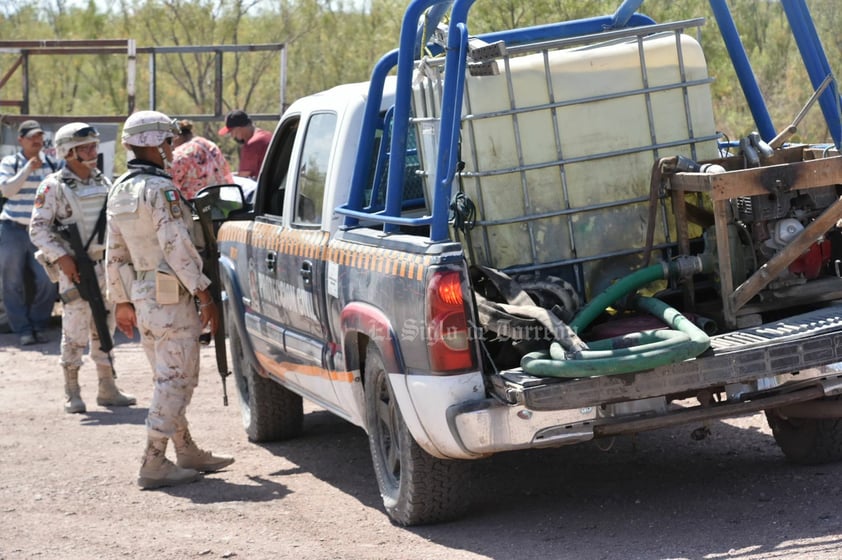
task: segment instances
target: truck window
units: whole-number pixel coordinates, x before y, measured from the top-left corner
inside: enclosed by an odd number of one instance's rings
[[[293,223],[300,225],[320,225],[324,193],[331,148],[336,127],[337,117],[335,113],[319,113],[313,115],[309,121],[299,164],[297,187]]]
[[[297,115],[289,118],[278,133],[267,153],[261,179],[266,185],[257,191],[262,195],[260,200],[255,201],[255,205],[259,212],[275,216],[281,216],[283,212],[284,193],[286,185],[291,156],[299,120]]]

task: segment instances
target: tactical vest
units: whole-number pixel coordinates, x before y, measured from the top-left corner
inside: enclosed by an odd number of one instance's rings
[[[72,210],[72,218],[67,223],[75,222],[79,230],[80,236],[84,243],[90,242],[88,246],[88,255],[96,261],[103,257],[105,248],[104,241],[105,222],[99,219],[108,195],[108,184],[103,174],[97,170],[95,170],[89,183],[81,183],[72,177],[65,177],[63,172],[59,172],[58,179],[62,188],[62,195]]]
[[[111,190],[108,205],[108,218],[118,225],[128,250],[136,273],[168,269],[163,251],[159,244],[150,210],[145,203],[147,194],[159,190],[158,196],[163,196],[164,191],[177,191],[168,175],[155,168],[145,169],[131,171],[117,180]],[[181,216],[194,244],[196,244],[195,230],[190,206],[179,196],[177,203],[180,205]]]

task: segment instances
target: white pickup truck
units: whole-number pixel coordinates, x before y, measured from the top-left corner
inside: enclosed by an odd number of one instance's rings
[[[834,364],[842,360],[842,235],[838,228],[842,161],[834,150],[787,142],[768,126],[762,102],[751,107],[760,131],[731,147],[719,142],[703,50],[694,37],[702,19],[658,24],[634,10],[641,2],[625,2],[614,15],[472,36],[466,23],[471,2],[455,2],[447,25],[437,25],[441,4],[416,0],[407,7],[400,47],[377,63],[369,83],[346,85],[298,100],[282,116],[259,177],[253,205],[229,214],[219,231],[220,268],[235,379],[249,440],[266,441],[298,436],[302,428],[302,397],[366,429],[385,510],[397,524],[409,525],[449,520],[469,507],[463,492],[472,460],[505,451],[574,444],[675,425],[696,428],[708,420],[764,411],[785,457],[798,464],[842,459],[842,374]],[[817,91],[823,109],[839,121],[836,89]],[[740,76],[749,91],[753,76]]]

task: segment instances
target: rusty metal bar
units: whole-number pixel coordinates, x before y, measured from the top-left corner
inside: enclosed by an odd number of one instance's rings
[[[123,46],[127,44],[128,39],[98,39],[94,40],[14,40],[0,41],[0,49],[32,49],[65,47],[102,46]]]
[[[285,43],[233,45],[201,45],[136,47],[134,39],[108,39],[102,40],[0,41],[0,54],[20,54],[20,60],[8,71],[0,83],[0,88],[9,80],[18,67],[23,66],[22,77],[24,94],[22,101],[0,100],[0,107],[19,107],[20,115],[3,115],[4,122],[17,123],[27,119],[37,118],[59,122],[71,122],[77,120],[85,120],[102,123],[123,122],[126,115],[75,115],[68,117],[52,115],[34,115],[30,113],[28,60],[31,55],[106,54],[128,54],[127,71],[127,87],[128,103],[127,114],[131,114],[136,109],[135,74],[137,54],[150,54],[150,97],[152,108],[156,108],[156,55],[163,54],[215,52],[217,57],[214,111],[212,115],[203,114],[181,117],[199,121],[218,121],[223,115],[223,60],[222,53],[233,52],[243,53],[265,51],[280,51],[280,90],[279,111],[275,113],[250,113],[253,120],[278,120],[285,109],[287,56]]]
[[[32,54],[61,54],[78,53],[97,54],[113,52],[125,53],[131,39],[107,39],[101,40],[34,41],[0,41],[0,53],[17,54],[22,51],[28,51]],[[137,47],[137,52],[146,54],[154,52],[165,54],[192,52],[206,52],[212,50],[218,50],[222,52],[251,52],[281,50],[285,48],[284,43],[268,43],[266,44],[227,45],[193,45]]]
[[[29,93],[29,87],[30,83],[29,76],[29,59],[28,55],[24,53],[21,57],[22,62],[22,66],[21,70],[22,74],[22,86],[23,90],[22,94],[21,113],[29,113],[29,102],[30,98]]]
[[[155,111],[157,107],[157,74],[156,70],[157,60],[156,54],[152,53],[149,58],[149,76],[150,74],[149,92],[150,108]]]
[[[817,399],[824,396],[824,389],[820,386],[813,386],[808,388],[794,392],[759,398],[751,401],[735,403],[728,402],[706,407],[701,406],[669,412],[666,416],[649,417],[611,423],[599,424],[594,426],[594,435],[600,437],[632,433],[681,425],[691,422],[731,417],[755,413],[763,410],[782,407]]]
[[[287,107],[286,98],[286,86],[287,86],[285,77],[287,76],[288,58],[287,50],[285,47],[281,49],[280,56],[281,57],[280,64],[280,76],[282,77],[280,87],[280,103],[281,113],[285,112]]]
[[[120,47],[74,47],[60,48],[58,47],[17,49],[13,51],[7,51],[7,53],[18,53],[32,55],[68,55],[81,54],[88,55],[111,54],[125,54],[128,49],[124,46]],[[0,49],[1,54],[5,49]]]
[[[130,39],[128,42],[127,63],[127,80],[128,114],[132,114],[135,108],[136,92],[136,65],[137,61],[136,52],[136,45],[134,39]]]
[[[3,76],[0,80],[0,89],[2,89],[17,69],[21,66],[22,62],[22,57],[19,57],[12,65],[9,69]]]
[[[715,231],[717,251],[717,258],[719,262],[720,290],[723,295],[723,313],[725,322],[729,329],[736,327],[736,309],[731,298],[724,295],[731,295],[733,288],[733,282],[730,240],[728,227],[729,221],[729,204],[727,200],[714,200],[713,205],[715,224]]]
[[[156,52],[160,54],[203,52],[215,51],[226,52],[251,52],[266,51],[285,50],[285,43],[269,43],[267,44],[222,45],[202,45],[168,46],[138,47],[138,52],[143,53]]]
[[[215,50],[215,79],[214,84],[215,94],[214,113],[217,115],[223,115],[222,99],[223,79],[223,59],[221,50]]]

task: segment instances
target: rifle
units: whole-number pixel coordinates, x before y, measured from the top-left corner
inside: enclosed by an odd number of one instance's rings
[[[69,242],[73,252],[80,281],[74,282],[82,299],[88,302],[91,309],[93,321],[100,340],[100,349],[108,355],[109,360],[113,360],[110,353],[114,346],[112,337],[107,320],[108,312],[103,299],[95,269],[95,265],[89,256],[86,248],[83,243],[76,223],[57,224],[55,228],[58,233]]]
[[[205,241],[203,249],[199,251],[203,265],[203,272],[211,281],[209,288],[213,300],[217,305],[218,311],[222,314],[222,302],[219,270],[218,266],[219,252],[212,216],[212,212],[214,205],[214,196],[198,196],[192,200]],[[228,407],[228,398],[225,378],[231,374],[228,365],[225,341],[225,331],[224,322],[221,316],[214,337],[214,345],[217,367],[221,379],[223,392],[223,405]]]

